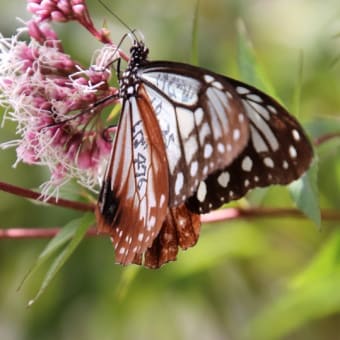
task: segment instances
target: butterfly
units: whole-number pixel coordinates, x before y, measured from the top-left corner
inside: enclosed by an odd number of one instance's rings
[[[299,123],[274,99],[253,87],[238,81],[201,68],[177,62],[148,60],[148,50],[142,40],[135,39],[130,51],[130,60],[126,69],[119,79],[119,96],[122,101],[121,115],[113,142],[112,150],[99,196],[96,212],[99,232],[110,234],[114,245],[116,262],[125,265],[132,263],[141,264],[150,268],[157,268],[168,261],[175,260],[179,248],[186,249],[196,244],[200,230],[200,214],[209,212],[232,200],[242,197],[252,188],[268,186],[274,184],[287,184],[300,177],[308,168],[313,157],[311,144]]]

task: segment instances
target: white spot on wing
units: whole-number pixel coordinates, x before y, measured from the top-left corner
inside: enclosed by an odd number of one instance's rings
[[[204,79],[206,82],[207,83],[212,83],[210,82],[214,81],[214,77],[213,77],[210,75],[206,74],[205,76],[204,74]]]
[[[246,96],[248,100],[254,101],[260,103],[263,101],[261,97],[256,94],[252,93],[248,93],[250,94],[246,94],[248,95]]]
[[[206,144],[204,148],[204,158],[206,158],[206,159],[210,157],[212,155],[213,151],[212,145],[210,144]]]
[[[243,170],[247,172],[250,172],[252,168],[253,164],[253,163],[250,157],[248,156],[246,156],[243,160],[241,165],[242,169]]]
[[[277,114],[277,111],[275,107],[270,105],[267,106],[267,107],[271,113],[276,114]]]
[[[272,159],[273,158],[267,157],[265,157],[263,161],[266,166],[270,168],[273,168],[274,167],[274,163]]]
[[[163,206],[165,202],[165,198],[166,198],[164,194],[162,194],[160,198],[160,201],[159,204],[161,208]]]
[[[208,173],[209,168],[207,167],[209,166],[205,165],[202,172],[204,174],[202,175],[207,175]]]
[[[240,136],[240,130],[238,129],[234,129],[233,132],[233,138],[235,141],[239,140]]]
[[[199,125],[201,124],[204,114],[204,113],[203,109],[199,107],[199,108],[196,109],[194,113],[195,117],[196,124]]]
[[[223,88],[223,85],[219,82],[218,81],[214,81],[212,84],[214,87],[220,90],[224,89]]]
[[[198,167],[198,163],[199,162],[195,161],[191,163],[190,170],[190,174],[191,176],[195,176],[197,175]]]
[[[292,158],[296,158],[297,156],[297,152],[294,146],[292,144],[289,148],[289,153],[291,157]]]
[[[182,171],[181,173],[180,171],[177,175],[175,185],[175,194],[178,195],[182,189],[183,188],[184,178]]]
[[[181,107],[177,107],[176,110],[178,123],[180,131],[182,138],[187,139],[190,134],[193,130],[195,125],[194,122],[194,117],[191,111],[187,109]]]
[[[149,224],[150,228],[154,228],[155,224],[156,224],[156,220],[155,216],[151,216],[150,221],[149,219]]]
[[[246,88],[241,86],[237,86],[236,89],[237,93],[241,95],[247,94],[250,93],[250,90]]]
[[[224,153],[225,149],[225,147],[223,143],[218,143],[217,148],[220,153]]]
[[[198,201],[202,202],[204,201],[206,197],[207,191],[206,183],[203,181],[201,181],[198,187],[197,193],[197,197]]]
[[[223,186],[221,187],[226,188],[228,185],[230,180],[230,176],[229,172],[225,171],[221,173],[217,179],[218,182],[220,186]]]
[[[299,132],[295,129],[292,130],[292,135],[294,139],[294,140],[298,141],[300,140],[300,136]]]

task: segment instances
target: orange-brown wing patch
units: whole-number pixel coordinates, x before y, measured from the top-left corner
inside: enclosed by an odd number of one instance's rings
[[[152,245],[162,226],[167,213],[169,192],[168,181],[168,166],[161,132],[150,103],[141,85],[137,97],[132,97],[125,102],[113,145],[112,153],[99,198],[96,213],[99,232],[109,233],[113,240],[115,251],[115,261],[125,265],[132,262],[136,255],[142,254]]]

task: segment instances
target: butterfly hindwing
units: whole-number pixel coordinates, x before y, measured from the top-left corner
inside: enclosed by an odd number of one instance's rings
[[[179,248],[186,249],[195,245],[199,236],[201,222],[200,221],[200,216],[189,211],[187,207],[184,204],[180,206],[168,209],[168,212],[161,229],[157,237],[150,248],[145,253],[144,257],[137,255],[135,258],[133,263],[142,264],[146,267],[155,269],[170,261],[176,260],[177,255]]]
[[[211,173],[205,180],[200,182],[197,192],[187,200],[187,206],[193,211],[199,213],[205,213],[226,203],[244,196],[249,190],[255,187],[263,187],[275,184],[288,184],[302,175],[307,169],[312,159],[313,151],[307,137],[298,122],[275,100],[255,88],[226,77],[236,90],[243,105],[250,123],[250,138],[247,146],[229,166]]]

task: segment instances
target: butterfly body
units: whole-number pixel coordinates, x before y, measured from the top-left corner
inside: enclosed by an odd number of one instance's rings
[[[250,86],[204,69],[180,63],[147,60],[148,51],[142,42],[136,41],[131,50],[131,58],[127,68],[121,77],[119,95],[123,102],[120,120],[113,144],[112,151],[99,199],[96,213],[98,221],[99,231],[110,233],[115,247],[116,261],[123,264],[144,262],[147,267],[157,267],[166,262],[176,258],[178,247],[186,248],[195,244],[199,233],[199,214],[215,209],[227,202],[242,196],[253,187],[274,184],[286,184],[299,177],[307,169],[312,158],[312,149],[301,127],[280,104],[260,91]]]

